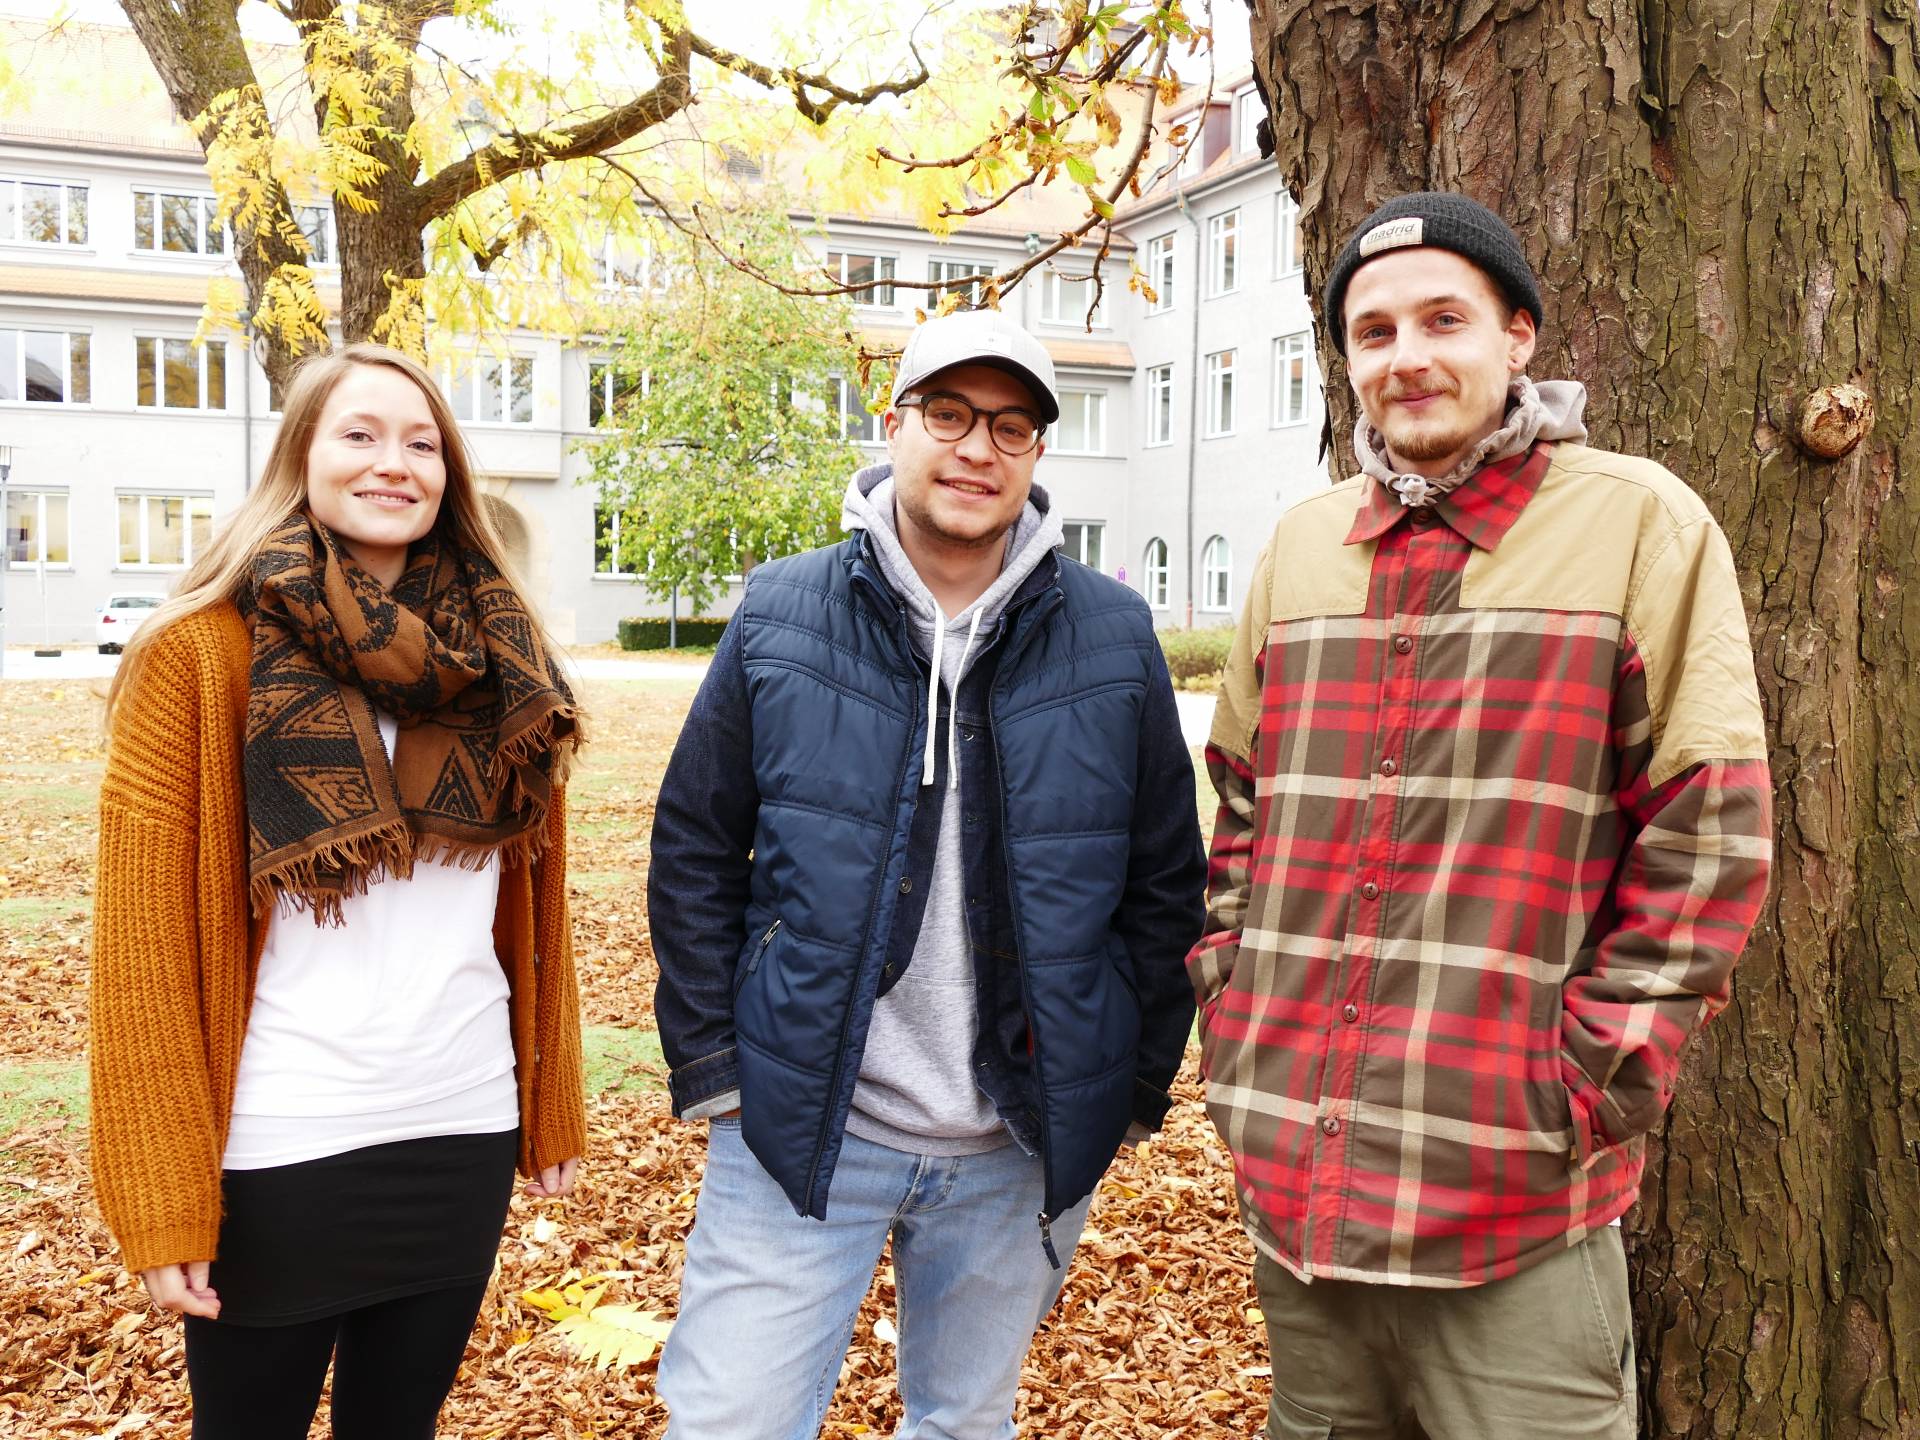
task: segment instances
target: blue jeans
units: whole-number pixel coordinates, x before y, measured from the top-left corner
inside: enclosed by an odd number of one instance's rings
[[[670,1410],[668,1440],[811,1440],[817,1436],[851,1338],[855,1318],[890,1234],[898,1300],[900,1388],[905,1412],[896,1440],[1010,1440],[1016,1433],[1011,1417],[1023,1356],[1066,1277],[1042,1252],[1038,1223],[1042,1191],[1041,1164],[1015,1145],[964,1157],[921,1157],[846,1135],[824,1222],[800,1216],[747,1148],[735,1119],[711,1121],[708,1156],[683,1271],[679,1314],[661,1358],[656,1387]],[[1087,1216],[1086,1201],[1054,1220],[1051,1235],[1065,1267]]]

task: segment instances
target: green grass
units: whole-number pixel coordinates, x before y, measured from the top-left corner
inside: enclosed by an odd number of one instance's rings
[[[89,902],[82,900],[33,897],[0,898],[0,928],[11,932],[60,924],[77,924],[85,919],[89,909]]]
[[[0,1134],[9,1134],[23,1127],[56,1118],[71,1125],[84,1124],[87,1112],[87,1077],[85,1061],[32,1061],[0,1063]]]
[[[589,1026],[583,1032],[585,1059],[585,1087],[589,1097],[631,1089],[659,1088],[665,1081],[641,1070],[639,1066],[657,1066],[664,1073],[665,1067],[657,1033],[653,1030],[614,1026]]]
[[[64,1120],[70,1127],[84,1125],[87,1114],[87,1068],[84,1061],[0,1062],[0,1136],[52,1119]],[[593,1026],[584,1031],[586,1089],[589,1095],[659,1087],[663,1081],[639,1068],[646,1065],[665,1069],[656,1032],[615,1026]],[[36,903],[13,901],[8,906]]]

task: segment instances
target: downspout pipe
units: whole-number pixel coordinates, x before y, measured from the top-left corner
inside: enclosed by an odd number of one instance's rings
[[[1185,544],[1186,566],[1186,629],[1194,626],[1196,584],[1199,557],[1195,550],[1197,444],[1201,425],[1201,386],[1199,342],[1200,307],[1202,290],[1200,277],[1203,260],[1199,220],[1189,209],[1185,187],[1180,187],[1175,196],[1177,207],[1192,228],[1192,320],[1189,345],[1190,373],[1189,437],[1186,473]],[[1177,262],[1174,283],[1179,283]]]

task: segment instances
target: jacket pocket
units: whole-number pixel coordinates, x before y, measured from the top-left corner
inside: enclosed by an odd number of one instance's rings
[[[1269,1419],[1266,1433],[1270,1440],[1330,1440],[1334,1433],[1332,1419],[1290,1400],[1276,1389],[1271,1393]]]
[[[776,918],[768,927],[748,953],[743,964],[738,967],[734,987],[735,999],[757,969],[781,927],[783,922]]]

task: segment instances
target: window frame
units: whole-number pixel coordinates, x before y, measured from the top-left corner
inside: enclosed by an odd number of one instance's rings
[[[92,232],[91,182],[17,174],[0,177],[0,190],[11,186],[12,200],[10,211],[13,222],[12,234],[0,234],[0,244],[75,251],[90,249]],[[50,188],[59,191],[59,210],[57,228],[62,238],[50,241],[31,238],[26,233],[23,189],[26,185]],[[77,239],[72,238],[73,192],[82,195],[82,225],[86,233]]]
[[[1315,355],[1310,331],[1297,331],[1275,337],[1272,346],[1273,371],[1270,402],[1270,428],[1289,428],[1309,423],[1313,409],[1312,398]],[[1300,363],[1300,402],[1298,414],[1289,415],[1284,399],[1286,395],[1289,363],[1296,358]]]
[[[1062,541],[1057,548],[1063,553],[1098,572],[1104,572],[1104,546],[1106,522],[1102,520],[1067,520],[1062,523]],[[1067,543],[1067,532],[1078,529],[1080,543],[1077,551]],[[1094,559],[1087,558],[1089,536],[1093,541]]]
[[[1276,198],[1275,212],[1274,279],[1284,279],[1299,273],[1302,269],[1298,232],[1299,216],[1298,203],[1283,185]]]
[[[957,288],[929,291],[929,313],[940,300],[951,294],[968,294],[967,303],[975,307],[981,305],[986,280],[996,273],[996,267],[989,261],[957,257],[931,256],[928,260],[927,278],[931,283],[961,279],[965,273],[970,273],[976,280],[970,293]],[[940,275],[937,270],[951,270],[963,266],[976,267],[970,272]]]
[[[1156,536],[1150,539],[1144,549],[1142,563],[1143,573],[1142,596],[1153,610],[1170,610],[1170,548],[1164,538]],[[1158,551],[1158,563],[1154,560]]]
[[[1257,85],[1252,85],[1235,93],[1233,100],[1234,150],[1237,155],[1258,154],[1257,129],[1259,121],[1266,116],[1265,103]]]
[[[135,333],[135,405],[138,410],[156,412],[225,414],[229,412],[229,403],[235,383],[244,383],[244,375],[235,374],[227,340],[209,340],[196,345],[191,336]],[[185,342],[197,359],[199,404],[192,406],[177,406],[166,403],[166,346]],[[139,386],[143,375],[140,354],[142,342],[153,346],[153,401],[140,401]],[[210,357],[216,348],[220,351],[221,401],[217,406],[209,403],[211,365]]]
[[[1057,271],[1050,268],[1041,273],[1041,294],[1040,319],[1042,323],[1078,327],[1089,324],[1095,329],[1110,329],[1107,298],[1103,285],[1098,305],[1090,322],[1086,318],[1086,309],[1076,304],[1069,312],[1062,302],[1068,285],[1090,287],[1093,283],[1093,275]]]
[[[35,523],[23,545],[30,543],[31,537],[38,537],[43,557],[47,548],[46,500],[53,496],[64,502],[61,548],[66,558],[60,560],[27,558],[13,560],[10,517],[0,513],[0,552],[5,554],[8,570],[35,571],[43,564],[47,570],[63,572],[73,570],[71,535],[72,515],[72,489],[66,486],[40,487],[9,487],[6,492],[9,505],[17,501],[34,500]]]
[[[7,378],[17,391],[16,398],[0,399],[0,405],[27,407],[53,406],[91,408],[92,330],[49,329],[9,324],[0,326],[0,335],[9,334],[16,337],[13,344],[14,374]],[[62,398],[56,401],[33,399],[27,394],[27,335],[54,335],[63,339]],[[81,341],[86,354],[87,398],[74,398],[75,340]]]
[[[535,395],[537,377],[536,356],[518,351],[503,353],[466,352],[467,363],[463,376],[456,374],[457,359],[449,359],[442,367],[440,378],[443,392],[459,424],[519,429],[535,428],[538,422]],[[478,411],[480,392],[479,379],[483,366],[497,366],[500,379],[500,419],[484,419],[460,412],[455,398],[462,394],[461,379],[473,410]],[[512,372],[521,361],[526,365],[527,419],[513,419]]]
[[[213,496],[211,491],[126,489],[113,491],[115,500],[115,571],[176,573],[190,567],[196,559],[193,531],[197,505],[204,504],[210,533],[213,517]],[[177,562],[158,562],[151,560],[150,519],[153,501],[164,502],[170,500],[183,501],[184,525],[182,540],[182,559]],[[122,539],[119,532],[121,503],[129,498],[140,501],[140,561],[131,561],[125,558]]]
[[[1047,427],[1048,450],[1057,455],[1102,456],[1108,454],[1106,425],[1107,391],[1103,388],[1062,387],[1058,392],[1061,408],[1061,419]],[[1082,404],[1082,419],[1084,424],[1090,411],[1097,411],[1097,432],[1090,436],[1091,448],[1069,448],[1066,442],[1064,422],[1069,397],[1094,404]]]
[[[1207,299],[1220,298],[1238,293],[1240,272],[1238,261],[1241,210],[1238,206],[1209,217],[1207,222],[1208,280]]]
[[[1177,233],[1171,231],[1162,235],[1150,238],[1147,243],[1147,280],[1157,297],[1148,307],[1147,314],[1154,315],[1168,313],[1175,309],[1174,286],[1177,280]]]
[[[588,358],[588,428],[597,430],[605,420],[611,418],[615,404],[619,399],[636,391],[644,398],[650,393],[651,372],[642,370],[637,385],[631,382],[615,391],[612,381],[617,372],[615,362],[610,358]],[[601,417],[595,420],[593,413],[596,402],[601,407]]]
[[[841,439],[851,444],[867,446],[882,446],[886,443],[883,416],[867,410],[864,397],[856,381],[836,372],[830,378],[834,387],[834,405],[839,418]],[[864,416],[863,425],[871,432],[870,436],[850,434],[850,423],[857,414]]]
[[[874,282],[860,291],[848,292],[846,298],[858,308],[894,311],[900,308],[896,284],[898,279],[899,257],[897,253],[839,247],[828,249],[821,268],[837,275],[839,284],[849,284],[847,261],[851,259],[864,259],[873,262],[876,274]],[[877,297],[882,290],[887,294],[885,299],[861,297],[866,296]],[[837,268],[830,264],[836,257],[840,260]],[[885,267],[884,277],[879,273],[883,263]]]
[[[339,255],[337,225],[334,208],[330,203],[320,202],[313,204],[295,204],[291,206],[295,225],[308,240],[311,247],[312,239],[300,222],[303,212],[319,214],[325,252],[324,257],[318,258],[310,251],[306,261],[309,267],[337,269],[339,265]]]
[[[600,569],[599,548],[603,530],[603,516],[608,522],[604,528],[608,531],[610,563],[617,567],[619,563],[619,533],[621,514],[620,508],[609,504],[597,497],[594,503],[593,539],[594,551],[591,575],[593,580],[635,581],[644,577],[646,570]]]
[[[1202,439],[1223,438],[1235,435],[1237,420],[1237,346],[1206,354],[1206,428],[1202,433]],[[1221,423],[1223,410],[1225,423]],[[1220,403],[1224,394],[1225,404]]]
[[[1217,533],[1209,537],[1202,550],[1202,578],[1200,611],[1211,614],[1231,613],[1231,598],[1233,562],[1231,544],[1223,534]],[[1221,603],[1213,603],[1214,580],[1220,580]],[[1224,564],[1216,565],[1214,559],[1216,545],[1224,557]]]
[[[1146,431],[1143,448],[1155,448],[1172,444],[1174,428],[1174,382],[1175,362],[1170,361],[1161,365],[1150,367],[1145,371]],[[1159,417],[1158,391],[1164,393],[1165,434],[1156,434],[1155,420]]]
[[[153,186],[133,186],[130,191],[134,202],[133,233],[130,250],[141,255],[184,257],[190,259],[226,259],[231,253],[231,237],[223,224],[217,231],[211,227],[218,224],[217,197],[209,192]],[[196,203],[197,233],[201,248],[190,251],[175,250],[163,246],[164,228],[162,197],[191,200]],[[139,243],[140,203],[143,196],[152,200],[152,245],[144,246]],[[218,237],[218,249],[204,249],[210,237]]]

